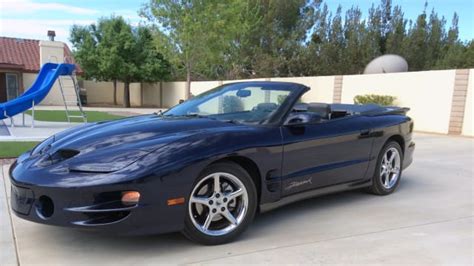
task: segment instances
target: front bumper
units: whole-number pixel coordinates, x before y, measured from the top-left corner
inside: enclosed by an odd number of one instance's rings
[[[43,224],[68,227],[83,228],[90,230],[123,235],[133,235],[163,233],[182,230],[182,215],[184,206],[167,206],[165,196],[160,197],[159,189],[151,189],[157,185],[152,182],[131,182],[116,184],[75,187],[50,187],[19,182],[18,183],[10,170],[11,188],[11,206],[14,213],[20,218],[34,222]],[[134,205],[128,206],[121,203],[120,196],[123,191],[139,191],[141,195],[139,203]],[[157,180],[152,178],[148,180]]]

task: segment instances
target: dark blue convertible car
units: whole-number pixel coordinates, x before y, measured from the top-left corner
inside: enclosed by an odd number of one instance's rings
[[[391,194],[399,184],[402,172],[411,162],[415,145],[412,141],[413,121],[405,115],[407,109],[372,105],[358,105],[303,103],[300,98],[309,88],[301,84],[278,82],[244,82],[223,85],[195,97],[163,113],[140,116],[113,121],[87,124],[70,129],[48,138],[31,151],[20,156],[10,169],[12,188],[11,207],[20,218],[44,224],[74,227],[123,234],[144,234],[180,231],[192,240],[205,244],[218,244],[231,241],[245,230],[258,211],[264,211],[302,199],[339,191],[363,188],[377,195]]]

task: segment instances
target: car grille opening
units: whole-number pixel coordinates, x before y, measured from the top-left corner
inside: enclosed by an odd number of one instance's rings
[[[36,210],[39,217],[43,219],[47,219],[51,217],[54,213],[54,205],[52,199],[47,196],[44,195],[39,198],[37,203],[36,206]]]
[[[130,211],[115,211],[117,212],[96,213],[85,213],[85,215],[90,219],[86,219],[88,220],[83,223],[87,225],[92,225],[109,224],[114,223],[120,221],[125,218],[130,214]]]

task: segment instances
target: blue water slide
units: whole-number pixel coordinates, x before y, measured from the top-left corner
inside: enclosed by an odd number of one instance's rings
[[[71,75],[75,68],[75,64],[63,64],[46,63],[42,67],[33,85],[28,90],[18,97],[5,103],[0,103],[0,120],[11,117],[26,111],[41,102],[47,95],[53,86],[58,77],[62,75]]]

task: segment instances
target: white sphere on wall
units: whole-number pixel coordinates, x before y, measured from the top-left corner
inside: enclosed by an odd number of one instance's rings
[[[368,64],[364,70],[364,74],[373,74],[386,73],[407,72],[408,70],[408,64],[406,60],[402,57],[398,55],[392,54],[387,54],[378,57],[374,59]]]

